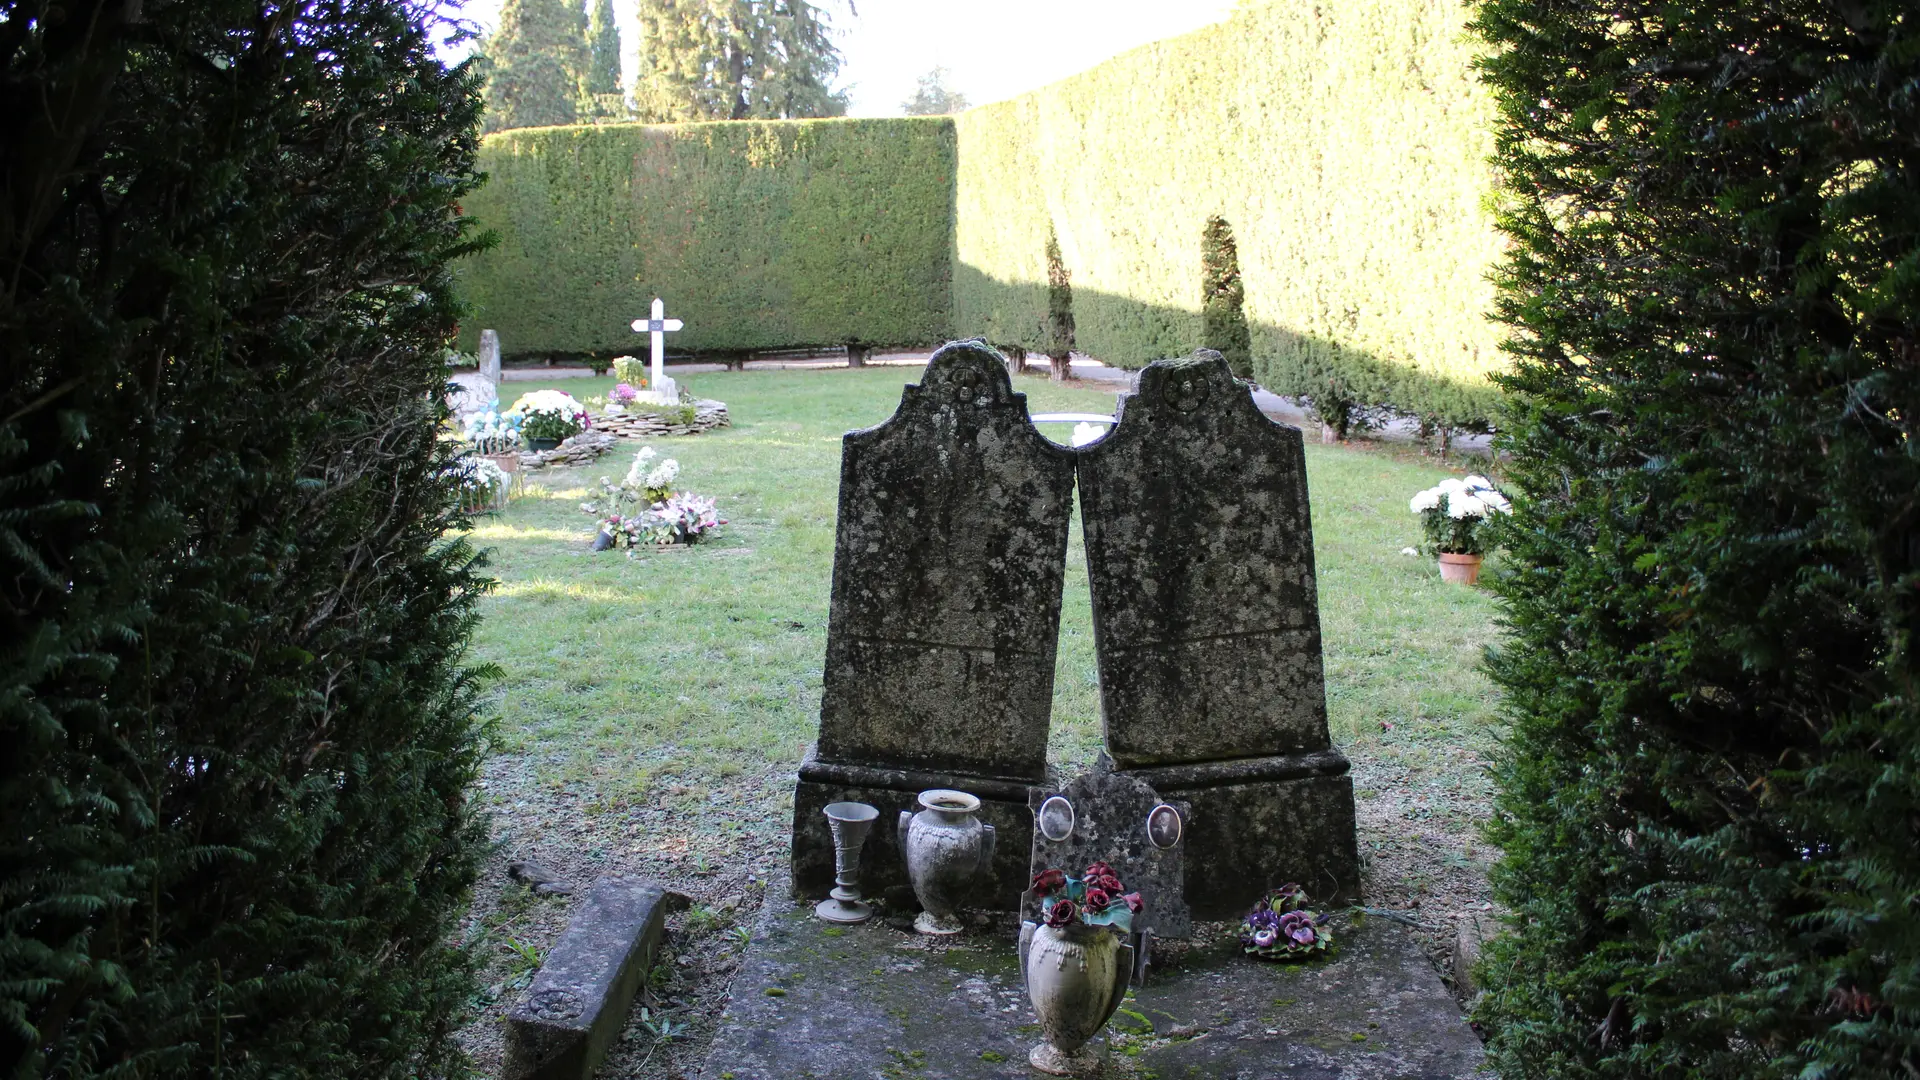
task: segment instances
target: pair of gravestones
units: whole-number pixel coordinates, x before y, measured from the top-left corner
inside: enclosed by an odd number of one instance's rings
[[[1354,893],[1358,873],[1349,764],[1328,737],[1304,456],[1299,431],[1269,422],[1216,353],[1156,362],[1142,371],[1113,431],[1084,449],[1065,449],[1036,432],[998,354],[978,340],[943,346],[886,423],[845,436],[826,664],[818,741],[798,770],[792,864],[797,895],[822,896],[833,882],[833,848],[821,808],[840,799],[873,803],[889,822],[925,788],[956,788],[976,794],[1001,835],[982,905],[1012,910],[1028,880],[1035,804],[1050,790],[1046,751],[1069,525],[1076,481],[1080,488],[1107,761],[1113,772],[1143,781],[1185,811],[1183,853],[1186,903],[1198,918],[1238,915],[1270,886],[1293,880],[1331,901]],[[907,883],[896,844],[877,836],[862,850],[862,883],[870,892]]]

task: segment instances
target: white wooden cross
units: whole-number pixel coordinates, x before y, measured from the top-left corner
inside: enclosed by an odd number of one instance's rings
[[[671,380],[667,380],[664,374],[664,333],[678,331],[684,327],[681,319],[664,319],[664,304],[661,298],[656,297],[652,302],[649,319],[636,319],[631,324],[632,331],[639,333],[651,333],[651,388],[655,394],[663,395],[674,389]]]

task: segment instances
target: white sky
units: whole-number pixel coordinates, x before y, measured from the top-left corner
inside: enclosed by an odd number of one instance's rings
[[[1121,52],[1227,18],[1236,0],[923,0],[852,0],[858,15],[850,14],[848,0],[816,0],[831,16],[843,56],[838,85],[852,88],[851,116],[900,116],[900,106],[913,92],[917,79],[937,64],[950,69],[949,85],[977,105],[1009,98],[1088,68]],[[638,46],[635,0],[613,0],[622,35],[628,78],[635,69]],[[467,0],[466,16],[490,28],[502,0]]]

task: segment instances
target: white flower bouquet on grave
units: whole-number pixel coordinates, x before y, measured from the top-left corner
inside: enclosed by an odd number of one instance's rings
[[[521,432],[529,441],[534,439],[561,441],[589,428],[591,424],[590,414],[581,403],[565,392],[556,390],[538,390],[521,395],[507,412],[521,416]]]
[[[715,499],[687,493],[677,493],[671,488],[681,471],[677,459],[659,458],[651,447],[643,447],[635,456],[625,477],[618,484],[604,476],[599,479],[600,498],[579,504],[582,511],[601,518],[601,532],[595,543],[595,551],[618,546],[693,544],[711,530],[727,523],[718,514]]]
[[[451,470],[457,487],[461,508],[470,513],[478,513],[500,509],[506,505],[512,478],[495,462],[484,456],[467,455],[454,459]]]
[[[1489,519],[1495,515],[1511,513],[1511,502],[1483,476],[1471,475],[1463,479],[1449,477],[1436,486],[1417,493],[1410,501],[1410,510],[1421,517],[1428,547],[1437,554],[1483,555],[1488,545]]]

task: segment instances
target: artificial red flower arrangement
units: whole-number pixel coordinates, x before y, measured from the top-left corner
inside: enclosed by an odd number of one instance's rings
[[[1031,889],[1041,900],[1041,912],[1046,926],[1061,928],[1075,922],[1097,926],[1112,926],[1124,933],[1130,932],[1132,916],[1145,908],[1139,892],[1123,893],[1124,886],[1106,862],[1095,862],[1087,867],[1081,877],[1075,879],[1059,869],[1048,869],[1034,876]]]

